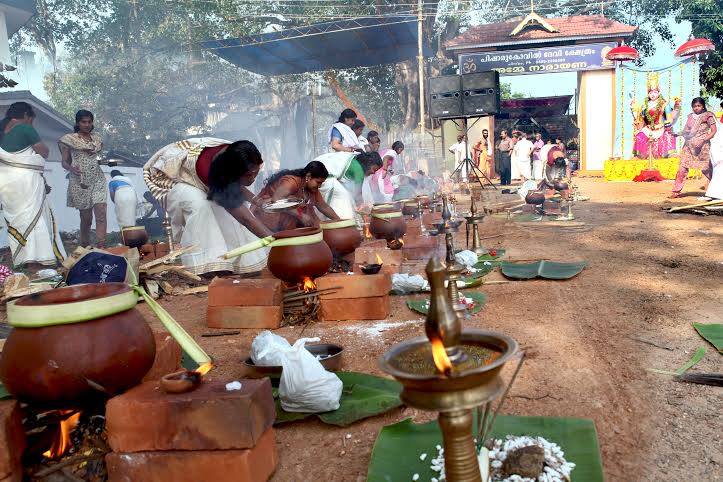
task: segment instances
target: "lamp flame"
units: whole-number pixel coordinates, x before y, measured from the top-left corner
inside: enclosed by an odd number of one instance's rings
[[[445,347],[440,339],[435,338],[430,340],[432,345],[432,354],[434,363],[438,371],[446,375],[449,375],[453,367],[451,362],[446,353]]]
[[[206,362],[198,367],[195,371],[197,373],[201,375],[202,376],[208,373],[214,366],[212,362]]]
[[[61,457],[70,449],[71,445],[70,433],[72,432],[79,422],[81,412],[76,412],[67,418],[59,422],[60,428],[58,435],[52,444],[50,449],[42,454],[46,457],[53,459],[57,459]],[[64,415],[73,411],[64,411],[60,413]]]
[[[369,224],[365,224],[365,239],[371,239],[372,237],[369,226]]]
[[[317,289],[317,287],[313,280],[309,277],[304,277],[303,282],[303,291],[306,293]]]
[[[377,254],[375,254],[376,258],[377,265],[378,264],[383,264],[383,261],[381,257]]]

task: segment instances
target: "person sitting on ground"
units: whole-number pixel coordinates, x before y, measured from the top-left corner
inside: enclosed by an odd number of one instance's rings
[[[319,227],[319,219],[316,214],[315,208],[330,220],[336,220],[340,219],[333,209],[325,202],[319,191],[320,186],[325,182],[329,174],[324,164],[318,161],[311,161],[303,169],[289,170],[283,170],[275,174],[268,179],[265,186],[256,198],[256,204],[252,209],[252,213],[266,225],[271,231],[275,232],[304,227]],[[296,199],[302,201],[299,206],[282,211],[272,212],[265,211],[263,206],[267,203],[271,203],[288,198]]]
[[[114,204],[118,225],[122,228],[128,227],[136,225],[136,215],[138,203],[137,194],[130,179],[122,174],[119,170],[112,170],[110,174],[109,191],[111,200]]]
[[[330,129],[328,135],[331,148],[333,152],[349,152],[364,151],[359,143],[359,137],[352,129],[357,117],[356,111],[347,108],[342,111],[338,120]]]

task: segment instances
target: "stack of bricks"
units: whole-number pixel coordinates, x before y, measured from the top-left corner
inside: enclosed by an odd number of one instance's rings
[[[250,279],[216,278],[209,284],[208,299],[207,326],[211,328],[240,329],[279,329],[283,314],[283,289],[281,280],[273,278]]]
[[[146,382],[108,401],[106,408],[106,428],[112,452],[105,456],[109,482],[196,482],[205,480],[217,482],[261,482],[269,480],[278,463],[275,437],[272,425],[275,418],[275,408],[270,381],[266,378],[258,380],[241,380],[241,390],[227,390],[224,383],[205,380],[196,390],[181,394],[167,394],[154,382]]]
[[[0,402],[0,482],[21,482],[23,479],[23,470],[21,462],[21,458],[26,447],[25,429],[22,424],[23,417],[20,408],[20,404],[14,400],[5,400]]]
[[[350,275],[343,273],[326,275],[315,280],[318,290],[337,288],[329,293],[321,293],[320,298],[320,304],[319,317],[320,321],[367,320],[380,320],[388,317],[390,310],[390,304],[389,293],[391,289],[391,277],[389,273],[382,272],[372,275],[368,275],[357,273]]]

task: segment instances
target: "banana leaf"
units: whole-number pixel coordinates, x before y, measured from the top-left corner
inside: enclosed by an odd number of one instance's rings
[[[721,353],[723,353],[723,324],[711,324],[693,323],[693,326],[699,334],[702,337],[710,343]]]
[[[539,277],[547,279],[558,280],[569,279],[579,274],[587,264],[586,262],[578,262],[570,263],[554,262],[542,260],[534,263],[520,263],[522,264],[503,262],[501,265],[501,271],[504,276],[515,279],[532,279]]]
[[[323,422],[331,425],[342,426],[347,426],[362,419],[378,415],[400,406],[402,403],[399,397],[401,390],[401,384],[393,380],[362,373],[350,372],[336,372],[337,376],[343,381],[343,387],[339,410],[315,414],[309,413],[286,412],[281,408],[280,401],[276,400],[276,425],[301,420],[316,415]]]
[[[437,456],[436,444],[441,444],[441,435],[437,421],[424,424],[414,424],[409,418],[395,424],[386,426],[382,429],[374,445],[370,464],[368,468],[367,481],[372,482],[412,480],[413,474],[419,474],[419,481],[428,481],[438,475],[430,469],[430,460]],[[592,420],[571,418],[541,417],[528,417],[499,415],[492,432],[492,437],[503,438],[507,435],[520,435],[541,436],[559,445],[565,454],[567,460],[576,464],[571,476],[573,481],[603,482],[602,465],[595,426]],[[419,456],[424,453],[428,455],[422,462]]]
[[[465,297],[473,299],[475,303],[473,309],[471,310],[471,314],[475,314],[481,311],[487,299],[485,294],[480,292],[471,292],[463,294]],[[407,305],[411,310],[423,315],[427,315],[428,309],[427,304],[430,299],[426,298],[425,299],[415,300],[408,300]]]
[[[4,385],[0,383],[0,400],[3,400],[12,398],[12,397],[9,392],[5,389]]]

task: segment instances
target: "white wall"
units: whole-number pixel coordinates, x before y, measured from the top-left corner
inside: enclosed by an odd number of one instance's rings
[[[613,150],[616,102],[615,97],[615,70],[600,70],[598,71],[587,71],[579,73],[580,92],[578,110],[578,126],[581,131],[581,152],[582,168],[589,171],[604,170],[604,162],[613,156]]]

